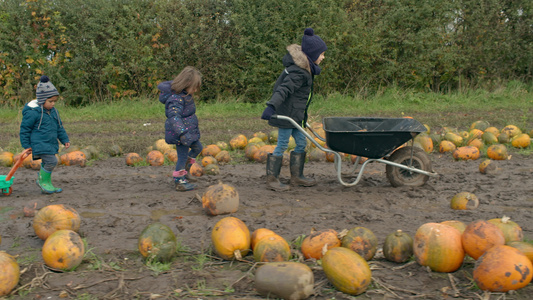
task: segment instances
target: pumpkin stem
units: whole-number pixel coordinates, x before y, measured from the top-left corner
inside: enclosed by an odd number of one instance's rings
[[[235,259],[240,260],[242,260],[242,256],[241,251],[237,249],[237,250],[234,251],[234,255]]]
[[[338,233],[337,236],[341,241],[345,235],[346,236],[348,232],[348,230],[346,229],[344,229]]]
[[[510,221],[510,217],[508,217],[504,215],[501,220],[501,222],[505,224],[509,222]]]
[[[399,237],[403,235],[403,231],[400,229],[398,229],[395,234],[395,235]]]

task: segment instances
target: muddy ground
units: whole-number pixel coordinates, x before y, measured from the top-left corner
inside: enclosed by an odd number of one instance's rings
[[[269,228],[290,241],[310,233],[311,229],[349,229],[356,226],[363,226],[373,230],[381,245],[387,234],[399,229],[413,235],[418,227],[424,223],[458,219],[466,223],[479,219],[488,219],[508,216],[523,228],[525,239],[533,241],[533,157],[513,153],[511,160],[495,162],[500,170],[494,175],[484,175],[477,170],[480,161],[454,161],[449,154],[431,153],[433,168],[439,175],[420,187],[392,187],[386,177],[384,164],[374,163],[368,166],[360,183],[353,187],[343,187],[337,179],[333,164],[325,162],[311,162],[306,165],[306,173],[317,179],[319,184],[310,188],[297,187],[283,194],[265,189],[265,164],[245,163],[221,166],[220,175],[200,177],[196,191],[176,192],[171,183],[172,166],[153,166],[127,167],[122,156],[95,161],[87,168],[59,166],[53,176],[55,185],[65,189],[62,193],[43,196],[35,183],[37,171],[21,168],[16,172],[12,195],[0,197],[0,232],[2,239],[0,249],[17,256],[23,273],[18,286],[9,299],[260,299],[254,288],[254,272],[257,267],[251,255],[244,257],[245,262],[222,261],[212,254],[210,236],[213,225],[224,216],[207,216],[195,196],[203,194],[207,187],[221,181],[236,188],[240,197],[240,209],[231,215],[244,221],[251,231],[263,227]],[[374,280],[368,290],[357,299],[531,299],[533,288],[531,284],[519,291],[508,293],[485,293],[477,288],[472,279],[473,260],[468,258],[459,270],[451,274],[431,272],[414,262],[398,264],[388,262],[378,253],[370,263]],[[70,205],[80,213],[82,220],[80,235],[86,239],[90,252],[75,271],[61,273],[45,268],[40,252],[43,241],[36,237],[32,228],[32,218],[23,216],[23,205],[35,200],[44,205],[59,203]],[[137,240],[144,227],[157,220],[171,227],[184,249],[166,272],[150,269],[144,263],[137,249]],[[353,299],[348,295],[337,291],[328,282],[324,274],[314,261],[306,261],[315,271],[315,293],[309,299]],[[450,198],[462,191],[474,192],[480,200],[480,207],[471,211],[457,211],[449,208]],[[289,179],[288,166],[282,169],[282,178]],[[0,167],[0,174],[7,174],[10,168]]]

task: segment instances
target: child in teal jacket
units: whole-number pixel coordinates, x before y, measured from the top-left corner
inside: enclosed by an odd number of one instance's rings
[[[59,93],[46,75],[40,78],[36,91],[37,98],[26,104],[22,112],[23,118],[21,123],[19,132],[21,145],[25,149],[29,149],[33,156],[33,160],[42,159],[37,185],[41,188],[42,192],[47,194],[58,193],[63,189],[54,187],[51,181],[51,175],[58,162],[56,155],[59,149],[58,139],[68,149],[70,145],[69,139],[57,110],[54,106],[59,97]]]

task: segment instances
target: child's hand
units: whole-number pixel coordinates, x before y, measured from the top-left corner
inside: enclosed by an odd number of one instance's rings
[[[66,150],[67,149],[70,147],[70,142],[68,142],[64,144]]]
[[[261,118],[261,119],[266,120],[270,120],[271,117],[274,113],[275,115],[275,110],[273,106],[269,105],[267,105],[267,106],[263,112]]]

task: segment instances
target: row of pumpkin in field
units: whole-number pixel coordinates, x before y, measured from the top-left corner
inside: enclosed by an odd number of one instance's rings
[[[417,135],[414,139],[414,144],[423,149],[428,153],[432,152],[436,150],[441,153],[451,153],[456,160],[475,160],[481,157],[481,153],[486,150],[487,158],[494,160],[504,160],[509,158],[506,145],[510,145],[515,148],[528,148],[531,144],[531,137],[533,130],[528,133],[523,132],[521,129],[514,125],[508,125],[500,129],[490,125],[487,121],[480,120],[472,123],[468,131],[465,130],[461,131],[451,128],[445,127],[439,132],[432,132],[427,124],[428,132]]]

